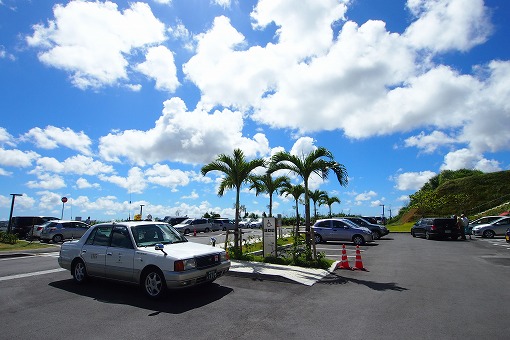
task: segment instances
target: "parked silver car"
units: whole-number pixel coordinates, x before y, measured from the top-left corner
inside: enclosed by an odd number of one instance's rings
[[[215,218],[217,219],[213,219],[213,225],[220,230],[224,231],[229,230],[234,230],[235,228],[235,223],[234,221],[227,218]]]
[[[250,224],[250,228],[255,229],[259,228],[258,229],[262,228],[263,224],[263,219],[261,218],[257,218],[259,219],[253,220]]]
[[[505,236],[506,231],[510,226],[510,217],[502,217],[489,223],[485,224],[478,225],[473,227],[472,231],[474,236],[480,236],[486,238],[492,238],[495,236]]]
[[[205,218],[190,218],[178,224],[173,226],[176,230],[185,235],[196,232],[209,232],[212,230],[217,228],[213,227],[213,223],[209,219]]]
[[[90,225],[80,221],[72,221],[56,220],[54,221],[50,221],[46,223],[40,234],[40,238],[42,242],[49,242],[50,240],[56,243],[62,242],[63,240],[70,239],[78,239],[89,229]]]
[[[83,283],[90,276],[103,278],[140,285],[146,295],[150,298],[161,298],[167,289],[175,289],[189,287],[213,281],[227,272],[230,267],[230,261],[226,253],[223,249],[197,243],[190,242],[167,223],[146,221],[130,221],[98,224],[90,228],[80,240],[62,243],[58,260],[61,267],[70,271],[76,283]]]
[[[345,241],[352,242],[357,245],[362,245],[368,242],[373,242],[373,236],[371,232],[368,228],[359,226],[349,220],[340,218],[333,218],[327,219],[318,220],[312,227],[314,234],[316,243],[320,243],[330,241]]]

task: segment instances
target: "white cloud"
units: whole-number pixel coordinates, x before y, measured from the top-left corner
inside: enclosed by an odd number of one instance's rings
[[[177,78],[177,72],[172,52],[164,46],[157,46],[149,49],[146,55],[146,61],[136,66],[136,69],[147,76],[154,79],[156,82],[155,88],[163,91],[174,92],[179,85],[179,82]]]
[[[119,12],[117,4],[109,1],[101,2],[92,2],[79,0],[70,2],[66,5],[57,4],[54,9],[55,20],[49,20],[47,25],[39,24],[33,26],[34,34],[26,38],[28,45],[42,49],[38,56],[43,63],[70,72],[73,84],[79,88],[84,89],[89,87],[96,88],[107,85],[113,85],[120,81],[128,80],[127,67],[129,63],[128,56],[135,50],[162,42],[166,39],[164,24],[155,18],[148,4],[139,2],[131,3],[129,8]]]
[[[25,184],[30,188],[51,189],[58,189],[66,187],[65,181],[64,181],[63,177],[57,175],[51,174],[43,173],[37,175],[39,181],[29,181]]]
[[[40,155],[32,151],[11,150],[7,150],[0,148],[0,165],[6,166],[19,167],[28,167],[32,165],[32,162],[40,157]]]
[[[0,127],[0,145],[4,145],[5,144],[10,146],[14,146],[13,136],[12,135],[8,133],[6,129],[2,127]]]
[[[117,133],[112,133],[100,138],[99,153],[106,161],[119,161],[122,156],[137,164],[142,165],[168,160],[186,163],[205,163],[211,161],[217,155],[221,153],[231,153],[234,148],[241,148],[249,158],[258,155],[266,155],[269,151],[268,141],[264,134],[257,134],[251,139],[242,136],[243,119],[240,112],[233,112],[227,109],[210,114],[199,109],[188,113],[185,103],[179,98],[173,98],[164,102],[163,114],[155,123],[155,127],[147,131],[133,130],[127,130]]]
[[[184,186],[189,185],[190,181],[187,173],[181,170],[177,169],[170,169],[168,165],[162,165],[157,163],[149,169],[144,172],[147,182],[157,184],[164,187],[168,187],[174,189],[178,186]]]
[[[355,198],[356,201],[367,201],[371,199],[377,195],[377,193],[373,191],[369,191],[357,195]]]
[[[229,8],[231,5],[232,0],[211,0],[211,2],[216,4],[225,8]]]
[[[466,51],[477,45],[485,42],[492,29],[490,22],[488,9],[484,5],[484,0],[407,0],[407,6],[417,18],[406,30],[405,35],[409,42],[418,49],[423,48],[441,52],[445,51],[454,50]]]
[[[190,195],[186,196],[181,196],[181,199],[195,199],[199,198],[199,195],[195,192],[197,191],[193,190]]]
[[[114,172],[114,168],[110,165],[104,164],[103,162],[97,161],[90,157],[81,155],[78,155],[68,158],[63,163],[54,158],[46,157],[42,157],[37,160],[37,166],[30,173],[39,173],[46,172],[63,173],[83,175],[94,175]]]
[[[45,149],[55,149],[60,145],[87,155],[91,154],[90,147],[92,143],[89,137],[82,131],[78,133],[69,128],[62,129],[54,126],[48,126],[44,129],[42,129],[37,127],[32,129],[21,137],[22,140],[27,141],[32,141],[37,147]]]
[[[487,160],[481,155],[477,153],[472,150],[464,148],[448,153],[444,158],[444,162],[441,166],[441,170],[448,170],[471,169],[475,169],[480,170],[486,172],[490,172],[501,171],[501,168],[496,160]]]
[[[96,188],[96,189],[100,188],[100,184],[96,183],[91,184],[87,179],[83,178],[79,178],[76,182],[76,188],[79,189]]]
[[[5,169],[0,168],[0,176],[10,176],[14,173],[5,170]]]
[[[431,153],[435,151],[439,147],[444,146],[448,146],[456,143],[457,141],[456,139],[449,136],[441,131],[433,131],[431,134],[427,135],[422,131],[419,135],[410,137],[405,140],[405,146],[410,147],[414,146],[420,149],[422,149],[427,153]]]
[[[436,173],[431,171],[423,171],[421,172],[411,172],[399,174],[395,179],[396,183],[397,183],[395,187],[399,190],[405,191],[408,190],[413,190],[415,191],[420,189],[428,180],[436,175]]]
[[[108,182],[115,184],[120,187],[126,189],[128,193],[142,193],[147,186],[147,182],[141,169],[137,167],[132,167],[128,172],[127,177],[118,176],[118,175],[109,176],[102,174],[99,175],[99,179],[103,181]]]

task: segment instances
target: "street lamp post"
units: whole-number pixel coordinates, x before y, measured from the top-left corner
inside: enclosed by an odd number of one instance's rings
[[[12,197],[12,201],[11,206],[9,219],[8,223],[8,227],[7,232],[10,233],[11,233],[12,223],[12,219],[14,204],[16,195],[17,196],[22,196],[22,194],[10,194]]]
[[[381,207],[382,205],[382,219],[384,225],[385,223],[385,209],[384,211],[385,206],[384,204],[380,204]]]

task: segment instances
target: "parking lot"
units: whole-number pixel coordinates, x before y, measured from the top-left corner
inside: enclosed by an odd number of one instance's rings
[[[474,339],[506,339],[510,329],[508,321],[510,294],[506,288],[510,274],[510,252],[503,239],[455,241],[431,241],[412,237],[408,234],[391,234],[372,245],[361,247],[363,263],[367,271],[337,270],[311,287],[277,280],[229,276],[221,277],[211,285],[171,293],[165,300],[154,302],[145,298],[137,287],[97,280],[83,286],[75,285],[68,271],[59,270],[55,253],[17,258],[0,259],[0,315],[2,319],[2,339],[62,339],[72,337],[80,339],[146,338],[199,339],[221,338],[226,339],[333,339],[337,338],[358,339],[439,339],[451,338]],[[330,257],[340,256],[341,244],[327,244],[319,246]],[[346,243],[351,264],[354,246]],[[205,239],[210,236],[200,234],[196,239]]]

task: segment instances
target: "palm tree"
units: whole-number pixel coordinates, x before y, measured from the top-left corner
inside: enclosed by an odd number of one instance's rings
[[[328,177],[329,171],[332,170],[336,175],[340,185],[345,186],[348,182],[347,174],[345,166],[335,161],[331,152],[323,147],[319,147],[306,155],[299,157],[283,151],[277,153],[272,156],[269,168],[267,173],[272,173],[278,170],[282,170],[287,169],[297,174],[302,178],[305,191],[305,222],[307,234],[307,247],[311,247],[310,239],[314,242],[310,235],[310,208],[308,182],[313,172],[318,175],[325,181]]]
[[[269,217],[273,217],[272,216],[273,193],[284,186],[284,185],[291,180],[286,176],[281,176],[274,178],[270,174],[266,173],[265,175],[251,176],[250,179],[251,183],[250,189],[255,189],[257,197],[262,192],[268,193],[269,197]]]
[[[263,159],[259,158],[247,162],[243,152],[241,149],[235,149],[233,153],[233,157],[223,154],[218,155],[215,161],[203,166],[200,173],[204,176],[211,171],[217,171],[222,172],[225,176],[220,183],[217,194],[221,197],[226,189],[236,189],[235,230],[234,243],[236,250],[239,248],[239,241],[238,232],[239,228],[240,194],[241,188],[243,183],[247,182],[252,171],[257,168],[265,166],[265,162]]]
[[[295,237],[295,241],[297,241],[299,230],[299,219],[300,221],[299,214],[299,199],[302,194],[304,194],[305,191],[303,186],[299,184],[300,185],[293,185],[289,182],[286,182],[282,187],[280,191],[281,196],[282,195],[289,196],[289,195],[293,197],[295,201],[296,215],[296,224]]]
[[[341,203],[340,199],[338,197],[334,196],[330,197],[326,195],[319,203],[319,205],[323,205],[324,204],[328,205],[329,209],[329,216],[331,219],[332,215],[332,210],[331,208],[332,204],[337,203]]]
[[[313,191],[309,193],[309,196],[312,201],[313,201],[314,209],[314,217],[316,221],[317,219],[317,203],[324,199],[328,196],[326,191],[324,191],[316,189],[316,190]]]

